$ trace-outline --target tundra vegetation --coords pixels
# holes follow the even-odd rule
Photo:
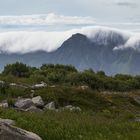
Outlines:
[[[50,64],[44,64],[39,68],[28,66],[19,62],[14,63],[16,64],[9,64],[5,66],[3,71],[0,75],[0,101],[8,100],[9,108],[0,108],[0,118],[6,118],[10,119],[15,120],[17,126],[37,134],[44,140],[140,140],[140,77],[139,75],[134,76],[122,74],[118,74],[113,76],[108,76],[102,71],[98,71],[96,72],[91,69],[83,71],[79,71],[74,67],[70,65]],[[26,98],[30,98],[33,85],[43,82],[47,84],[47,86],[40,88],[34,89],[34,96],[41,96],[45,104],[51,102],[55,102],[57,108],[63,108],[64,106],[71,105],[80,107],[82,111],[72,111],[66,110],[60,111],[52,110],[48,110],[41,112],[24,112],[13,109],[14,103],[19,97]],[[21,86],[14,86],[19,85]]]

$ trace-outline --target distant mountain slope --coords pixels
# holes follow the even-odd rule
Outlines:
[[[114,46],[123,45],[125,44],[126,40],[123,39],[123,37],[117,35],[117,37],[113,35],[113,39],[111,41],[112,36],[107,37],[107,40],[101,40],[97,39],[97,36],[94,37],[99,41],[94,40],[96,39],[90,40],[85,36],[81,34],[76,34],[64,42],[62,46],[56,51],[52,54],[53,57],[51,62],[53,63],[72,64],[78,68],[80,70],[88,69],[91,68],[97,71],[98,70],[103,70],[108,74],[122,73],[135,74],[140,74],[140,53],[137,51],[133,49],[129,48],[121,50],[114,50]]]
[[[109,32],[104,32],[98,31],[98,32],[94,34],[94,36],[89,39],[88,37],[82,34],[78,33],[73,35],[67,40],[62,44],[62,46],[55,51],[49,53],[41,51],[31,53],[21,54],[9,54],[1,53],[0,56],[0,69],[2,69],[3,68],[5,64],[12,63],[16,61],[20,61],[24,63],[29,64],[33,66],[39,66],[43,64],[44,63],[52,63],[57,64],[55,63],[66,64],[71,64],[73,65],[80,70],[83,70],[91,68],[96,71],[99,70],[103,70],[108,74],[124,73],[129,74],[140,74],[140,52],[135,49],[131,48],[134,46],[126,47],[125,45],[129,41],[129,37],[123,35],[119,33],[111,31]],[[139,48],[140,44],[136,42],[135,47]],[[119,49],[114,49],[114,48],[118,48]]]

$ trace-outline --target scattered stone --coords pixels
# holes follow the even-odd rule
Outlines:
[[[15,104],[15,107],[22,109],[26,109],[32,106],[33,104],[32,100],[28,98],[24,99],[18,99]]]
[[[80,107],[73,107],[69,110],[72,111],[76,111],[81,112],[82,111]]]
[[[8,108],[9,106],[7,100],[4,101],[0,103],[0,107],[4,108]]]
[[[2,123],[10,125],[15,125],[15,121],[8,119],[4,119],[0,118],[0,125]]]
[[[140,118],[136,118],[135,121],[136,122],[140,122]]]
[[[63,108],[65,109],[70,109],[74,106],[70,105],[68,105]]]
[[[10,86],[16,86],[18,84],[14,83],[10,83]]]
[[[43,88],[47,86],[47,84],[46,83],[42,81],[42,82],[39,83],[41,84],[36,84],[31,87],[35,89],[39,88]]]
[[[43,107],[44,106],[44,102],[41,96],[37,96],[37,97],[32,98],[32,102],[38,107]]]
[[[77,88],[84,90],[85,90],[89,88],[87,85],[84,85]]]
[[[45,105],[44,109],[51,110],[56,110],[55,102],[51,102],[49,103],[46,105]]]
[[[32,106],[30,107],[24,111],[33,112],[42,112],[44,111],[40,109],[35,106]]]
[[[0,80],[0,84],[4,84],[5,82]]]
[[[70,105],[66,106],[62,109],[66,110],[75,111],[81,112],[82,111],[80,107],[77,107]]]
[[[5,124],[7,123],[3,124],[5,123],[0,123],[0,140],[42,140],[39,136],[33,133],[22,129],[11,125]]]
[[[18,84],[14,83],[11,83],[8,85],[20,88],[24,88],[26,89],[30,86],[26,85]]]

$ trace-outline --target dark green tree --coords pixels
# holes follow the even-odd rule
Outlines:
[[[12,75],[18,77],[29,77],[31,70],[31,68],[25,64],[24,64],[20,62],[17,62],[13,64],[9,64],[4,67],[4,69],[3,74],[6,75]]]

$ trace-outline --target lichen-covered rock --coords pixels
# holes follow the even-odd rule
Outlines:
[[[45,108],[44,106],[45,110],[56,110],[55,102],[51,102],[46,105],[45,104]]]
[[[8,119],[4,119],[0,118],[0,125],[2,123],[10,125],[15,125],[15,121]]]
[[[18,99],[15,104],[15,107],[22,109],[26,109],[32,106],[33,104],[32,100],[28,98],[24,99]]]
[[[41,96],[37,96],[37,97],[32,98],[32,102],[38,107],[43,107],[44,106],[44,102]]]
[[[29,132],[20,128],[10,125],[9,125],[5,123],[0,123],[0,140],[42,140],[39,136],[31,132]]]

